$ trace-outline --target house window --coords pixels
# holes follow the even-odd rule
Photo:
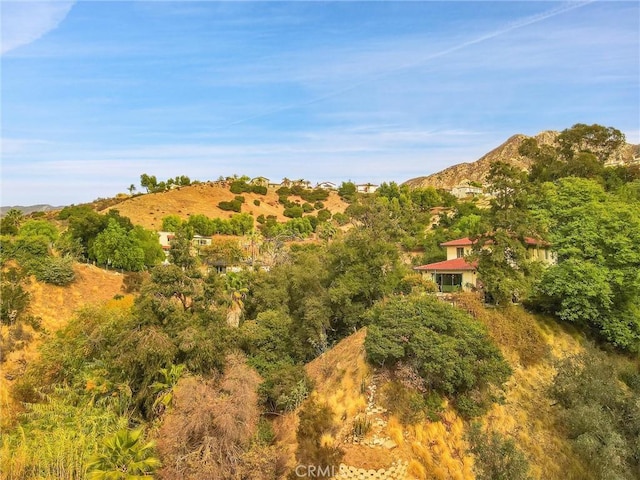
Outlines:
[[[435,281],[439,288],[439,292],[454,292],[462,290],[462,274],[448,273],[435,273]]]
[[[464,255],[464,248],[462,247],[458,247],[456,250],[457,258],[462,258]]]

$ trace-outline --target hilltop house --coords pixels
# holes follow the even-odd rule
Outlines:
[[[358,193],[372,193],[374,192],[378,189],[378,185],[367,183],[365,184],[358,184],[356,185],[356,189]]]
[[[322,182],[319,182],[316,186],[316,188],[321,188],[327,190],[336,190],[337,188],[336,184],[332,182],[326,181]]]
[[[471,254],[473,246],[477,240],[472,240],[466,237],[441,243],[440,246],[445,247],[448,260],[414,267],[414,270],[421,273],[437,284],[440,292],[471,291],[480,287],[477,276],[477,261],[469,261],[466,257]],[[546,264],[552,264],[556,262],[556,257],[550,250],[548,243],[533,238],[527,237],[525,241],[528,257]]]
[[[261,176],[257,176],[259,177],[252,178],[249,182],[250,185],[262,186],[267,187],[270,185],[270,181],[268,178]]]

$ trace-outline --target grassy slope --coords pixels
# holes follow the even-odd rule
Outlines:
[[[516,307],[507,310],[487,309],[471,297],[459,300],[459,305],[488,326],[491,335],[499,345],[515,372],[507,384],[504,403],[495,405],[483,420],[487,426],[515,439],[531,463],[533,476],[540,479],[556,479],[589,478],[573,455],[570,447],[556,427],[556,412],[545,391],[554,374],[553,360],[581,351],[579,335],[561,328],[553,322],[539,319]],[[347,338],[307,366],[307,372],[315,380],[317,394],[332,407],[342,427],[336,438],[328,440],[339,443],[345,451],[344,463],[360,468],[386,468],[395,460],[408,461],[414,478],[473,478],[471,471],[472,459],[464,454],[466,446],[464,439],[466,426],[450,408],[445,409],[440,422],[428,422],[404,428],[393,418],[382,412],[369,414],[373,427],[367,436],[393,440],[398,446],[392,450],[347,442],[355,417],[363,413],[370,399],[363,386],[376,385],[379,392],[385,382],[366,364],[363,343],[367,332],[363,329]],[[78,308],[87,304],[107,301],[120,292],[123,276],[87,265],[76,265],[78,280],[68,287],[58,287],[34,282],[28,287],[33,296],[32,313],[41,317],[47,332],[53,332],[62,327]],[[10,404],[8,393],[11,384],[5,374],[17,373],[37,355],[37,347],[43,339],[37,338],[23,350],[11,353],[3,367],[3,375],[0,379],[0,405],[5,422],[17,406]],[[279,418],[276,427],[280,442],[288,446],[292,455],[295,450],[296,413]],[[548,352],[543,356],[539,347],[540,340]]]
[[[570,446],[558,429],[556,422],[557,413],[546,391],[555,374],[554,364],[556,360],[581,351],[580,334],[559,327],[556,323],[530,315],[518,306],[505,310],[487,309],[478,301],[466,297],[459,305],[488,326],[490,334],[499,345],[515,372],[506,385],[504,402],[495,405],[481,420],[485,428],[497,431],[514,440],[530,462],[532,476],[537,479],[551,480],[589,479],[588,475],[573,454]],[[367,394],[362,393],[362,385],[376,384],[379,392],[384,384],[384,378],[375,374],[365,360],[364,348],[365,328],[345,339],[325,354],[307,365],[307,372],[315,382],[317,395],[332,406],[341,429],[336,438],[327,440],[337,443],[345,452],[344,463],[359,468],[373,469],[388,468],[395,459],[409,462],[409,474],[415,479],[473,479],[473,459],[465,454],[467,445],[464,437],[469,425],[460,419],[450,407],[446,407],[439,422],[428,422],[409,427],[400,425],[396,419],[384,413],[369,414],[373,427],[365,438],[392,439],[398,446],[392,450],[350,443],[347,438],[352,429],[353,419],[364,411],[368,400]],[[279,440],[287,445],[292,455],[295,450],[295,432],[298,417],[293,413],[278,419],[275,425]],[[295,465],[295,460],[291,457],[291,465]]]
[[[74,268],[76,279],[73,283],[65,287],[56,286],[39,282],[32,278],[27,288],[31,296],[30,314],[42,319],[43,332],[37,333],[27,326],[23,329],[34,338],[26,344],[25,348],[11,352],[7,356],[6,360],[2,365],[2,374],[0,378],[0,410],[2,414],[2,425],[9,424],[19,406],[13,403],[10,392],[13,381],[38,354],[38,348],[45,338],[65,326],[76,310],[83,306],[106,302],[121,292],[122,282],[122,274],[103,270],[92,265],[76,264]],[[6,335],[4,326],[1,334]]]
[[[138,224],[153,230],[161,230],[162,220],[165,216],[174,214],[179,216],[183,219],[187,219],[189,215],[203,214],[211,218],[230,218],[235,212],[223,211],[217,207],[219,202],[233,200],[236,195],[227,188],[205,183],[176,189],[160,193],[147,194],[133,197],[103,211],[104,213],[111,208],[117,209],[121,214],[130,218],[134,224]],[[264,196],[252,193],[244,193],[245,203],[242,208],[242,212],[251,213],[255,218],[261,214],[265,216],[274,215],[281,221],[290,220],[282,214],[284,207],[278,203],[278,197],[274,189],[269,189],[268,193]],[[328,200],[324,202],[326,208],[333,213],[345,211],[347,204],[338,198],[337,192],[331,192]],[[252,201],[260,199],[260,206],[255,206]],[[291,196],[289,200],[294,201],[298,198]]]

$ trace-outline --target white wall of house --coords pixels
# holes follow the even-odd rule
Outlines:
[[[172,232],[160,231],[161,232],[157,232],[159,242],[162,247],[169,247],[170,245],[170,239],[174,237],[176,233]]]
[[[447,246],[446,248],[447,260],[450,260],[463,257],[470,254],[472,250],[472,246],[463,246],[459,247],[453,246]]]

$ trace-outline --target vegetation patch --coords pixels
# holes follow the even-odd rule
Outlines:
[[[510,374],[511,369],[489,337],[485,328],[462,311],[429,296],[412,296],[408,297],[394,297],[374,306],[368,315],[370,323],[365,344],[368,359],[374,364],[382,366],[395,366],[399,361],[410,365],[421,377],[427,390],[451,396],[461,414],[468,416],[474,416],[486,410],[491,402],[490,386],[500,387]]]

